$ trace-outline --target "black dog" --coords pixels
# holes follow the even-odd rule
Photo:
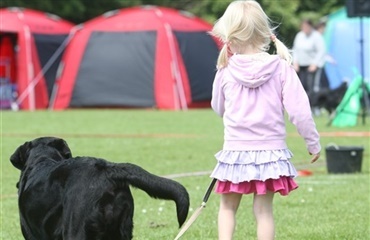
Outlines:
[[[321,108],[325,108],[328,112],[330,114],[335,110],[342,100],[348,88],[347,82],[343,82],[340,86],[334,89],[325,89],[313,94],[310,98],[311,104],[311,106]]]
[[[134,202],[129,185],[142,189],[151,197],[175,201],[176,205],[178,222],[181,227],[186,219],[189,207],[189,197],[185,188],[180,184],[172,180],[156,176],[133,164],[127,163],[113,163],[100,159],[89,157],[80,157],[72,158],[71,152],[66,142],[62,139],[50,137],[44,137],[27,142],[20,146],[10,158],[11,163],[17,168],[21,170],[20,180],[17,184],[18,189],[20,218],[23,236],[28,240],[108,240],[132,239]]]

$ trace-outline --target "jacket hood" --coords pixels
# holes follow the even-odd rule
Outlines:
[[[277,55],[271,55],[267,53],[257,53],[259,54],[247,55],[238,55],[236,54],[230,57],[227,68],[232,77],[241,84],[249,88],[256,88],[260,86],[266,82],[271,79],[271,77],[275,72],[279,65],[280,61],[280,57]]]

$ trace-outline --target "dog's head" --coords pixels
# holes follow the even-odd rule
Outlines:
[[[47,151],[52,151],[53,159],[56,160],[67,159],[72,157],[70,149],[67,144],[63,139],[52,137],[41,137],[25,143],[17,148],[13,154],[11,155],[10,160],[13,166],[21,170],[26,166],[29,156],[32,151],[38,151],[35,153],[40,156],[49,152]]]

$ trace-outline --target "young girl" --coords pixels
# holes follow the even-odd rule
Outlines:
[[[276,38],[268,18],[258,3],[254,1],[235,1],[230,4],[223,15],[216,23],[211,33],[223,41],[224,45],[218,59],[218,70],[214,81],[211,105],[215,112],[223,117],[224,127],[224,141],[223,150],[214,155],[219,160],[211,176],[217,180],[216,192],[221,194],[220,206],[218,219],[219,239],[224,240],[232,239],[235,225],[235,215],[243,194],[254,194],[253,209],[257,225],[257,235],[259,240],[265,240],[274,239],[274,226],[272,202],[275,191],[285,196],[298,187],[293,178],[297,176],[296,170],[290,161],[292,154],[288,149],[285,141],[286,135],[284,116],[284,110],[288,113],[290,121],[296,126],[299,133],[305,140],[309,154],[313,155],[311,162],[315,162],[319,158],[321,147],[319,141],[319,136],[312,118],[308,98],[296,73],[291,65],[292,60],[288,50],[283,43]],[[266,51],[271,41],[275,45],[278,55],[269,55]]]

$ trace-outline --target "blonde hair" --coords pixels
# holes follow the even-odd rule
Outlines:
[[[247,0],[245,1],[235,1],[230,3],[223,15],[215,24],[210,34],[220,39],[224,44],[220,52],[217,63],[217,68],[222,68],[227,66],[229,57],[228,45],[232,45],[236,50],[241,51],[247,47],[261,51],[267,51],[271,42],[275,44],[277,53],[281,58],[286,60],[290,65],[292,62],[292,57],[287,47],[279,40],[275,37],[274,32],[275,28],[273,28],[270,20],[261,7],[260,4],[252,0]]]

